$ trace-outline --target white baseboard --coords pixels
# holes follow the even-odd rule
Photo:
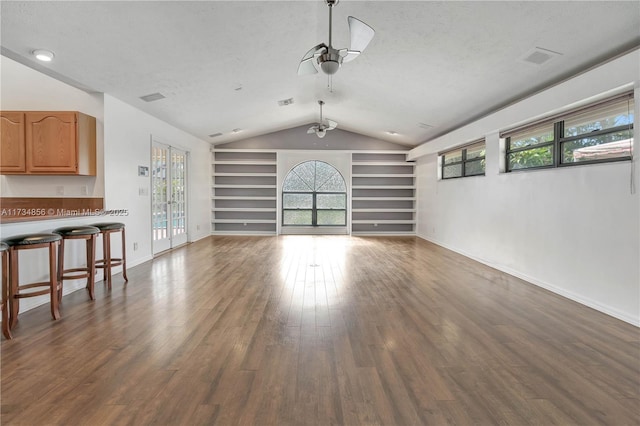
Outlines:
[[[640,328],[640,318],[628,314],[612,307],[567,290],[553,284],[543,281],[511,268],[491,262],[439,241],[417,233],[418,237],[481,263],[498,270],[514,276],[535,285],[550,291],[561,296],[591,308],[615,318]]]

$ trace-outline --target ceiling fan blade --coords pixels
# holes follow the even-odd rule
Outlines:
[[[368,45],[373,38],[375,34],[375,30],[369,26],[365,23],[349,15],[348,21],[350,32],[351,45],[349,50],[362,52]]]
[[[314,126],[310,127],[307,131],[307,134],[311,134],[316,132],[318,130],[318,126]]]
[[[318,72],[316,68],[313,63],[313,60],[315,56],[322,53],[327,50],[326,45],[322,43],[315,46],[306,53],[300,63],[298,69],[298,75],[303,75],[314,74]]]
[[[308,50],[301,60],[305,60],[314,57],[314,56],[318,51],[322,50],[326,50],[326,46],[324,43],[321,43]]]
[[[338,123],[329,119],[327,119],[327,120],[329,127],[325,130],[332,130],[336,128],[338,124]]]
[[[359,56],[361,52],[360,51],[348,50],[346,54],[346,56],[344,56],[343,63],[351,61],[355,59]]]
[[[313,57],[302,60],[300,63],[297,71],[298,75],[306,75],[319,73],[318,72],[316,68],[313,63]]]

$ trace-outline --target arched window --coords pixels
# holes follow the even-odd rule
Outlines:
[[[345,181],[339,171],[328,163],[314,160],[301,163],[294,167],[285,178],[283,185],[283,204],[282,225],[287,226],[346,226],[346,186]]]

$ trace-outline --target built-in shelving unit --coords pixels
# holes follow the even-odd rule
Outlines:
[[[352,193],[351,226],[353,235],[373,235],[378,234],[401,235],[415,235],[415,203],[416,199],[415,194],[416,187],[414,163],[406,161],[406,152],[353,152],[351,163]]]
[[[277,213],[276,209],[277,197],[277,153],[272,151],[226,150],[213,150],[212,159],[212,233],[217,234],[275,234]]]

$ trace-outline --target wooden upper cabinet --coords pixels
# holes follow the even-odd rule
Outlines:
[[[8,111],[6,112],[0,112],[0,171],[4,172],[21,173],[26,173],[26,168],[25,131],[24,113],[20,112],[14,112]]]
[[[26,157],[27,169],[32,173],[62,173],[77,174],[78,166],[78,147],[76,119],[76,113],[52,112],[27,112],[25,116],[26,126]]]
[[[6,147],[21,146],[24,163],[23,172],[16,168],[5,167],[6,162],[2,160],[0,173],[5,174],[76,175],[96,175],[96,118],[77,112],[10,112],[23,115],[23,136],[20,140],[17,132],[13,132],[6,138],[9,142]],[[5,154],[5,133],[3,127],[2,153]],[[12,154],[16,149],[12,148]]]

